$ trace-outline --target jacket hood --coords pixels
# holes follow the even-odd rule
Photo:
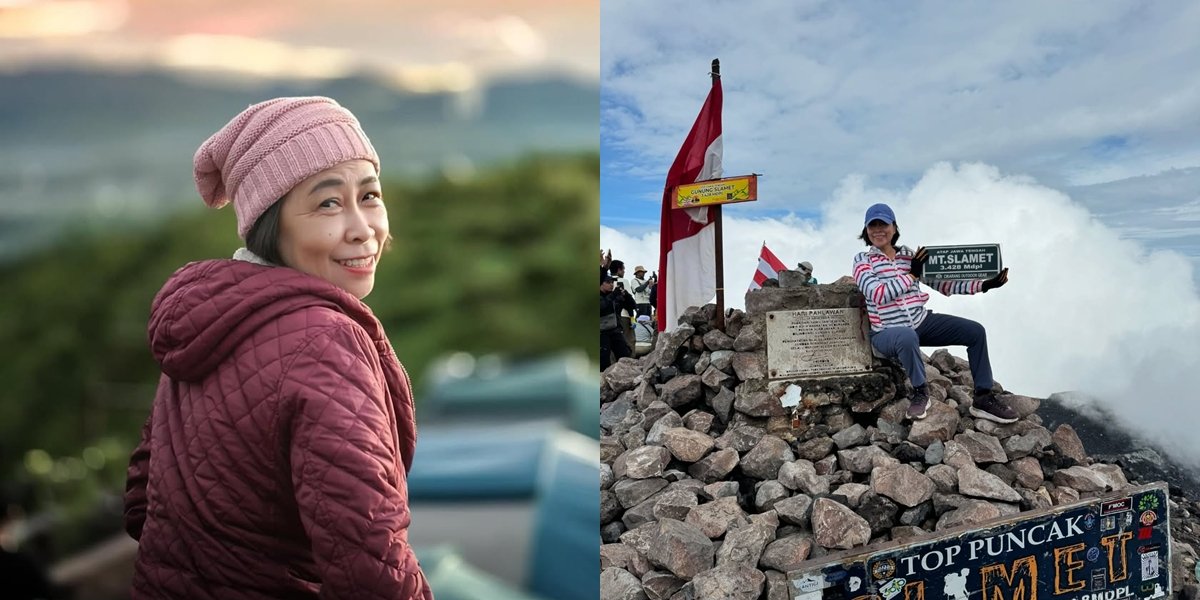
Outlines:
[[[323,307],[343,313],[359,323],[373,340],[385,340],[382,327],[366,305],[352,295],[321,279],[287,267],[261,265],[241,260],[210,260],[188,264],[174,273],[154,298],[147,332],[150,347],[164,374],[181,381],[196,381],[205,377],[227,358],[246,338],[284,314],[315,307]]]

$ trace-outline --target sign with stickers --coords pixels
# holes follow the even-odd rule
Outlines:
[[[973,529],[960,528],[921,540],[888,543],[874,548],[851,550],[808,561],[787,574],[792,600],[963,600],[983,598],[990,600],[1103,600],[1168,598],[1170,588],[1170,535],[1166,484],[1158,483],[1124,490],[1105,497],[998,519]]]
[[[1000,248],[997,243],[965,246],[930,246],[925,248],[928,255],[921,278],[930,283],[934,283],[951,280],[978,279],[988,279],[1000,273],[1002,266]]]

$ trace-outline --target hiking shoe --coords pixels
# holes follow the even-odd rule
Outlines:
[[[908,418],[912,420],[918,420],[926,417],[930,404],[930,400],[927,393],[925,384],[915,389],[906,413]]]
[[[994,393],[989,390],[976,393],[969,411],[971,415],[1003,424],[1015,423],[1018,419],[1017,412],[997,398]]]

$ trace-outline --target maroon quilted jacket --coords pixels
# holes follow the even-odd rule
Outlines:
[[[335,286],[290,268],[263,266],[231,259],[191,263],[175,273],[155,298],[148,330],[149,342],[163,373],[141,443],[131,457],[125,501],[125,528],[139,544],[132,596],[136,599],[388,599],[433,598],[406,537],[409,523],[406,476],[417,440],[410,384],[379,323],[363,303]]]

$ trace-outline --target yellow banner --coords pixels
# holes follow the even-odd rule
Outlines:
[[[753,201],[757,200],[757,175],[748,175],[675,186],[675,202],[673,208],[694,208],[704,206]]]

